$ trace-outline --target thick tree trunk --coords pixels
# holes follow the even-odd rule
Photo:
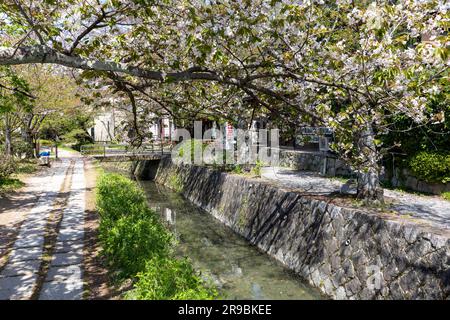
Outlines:
[[[26,144],[27,144],[27,148],[25,154],[26,158],[33,158],[35,157],[34,153],[35,149],[34,139],[33,138],[33,134],[28,130],[25,128],[22,132],[22,137]]]
[[[12,148],[11,135],[11,131],[8,125],[6,125],[5,128],[5,153],[7,156],[11,156],[12,154]]]
[[[383,202],[383,190],[381,187],[379,177],[379,168],[367,168],[367,171],[363,171],[359,172],[358,177],[357,195],[359,199],[363,199],[367,202],[372,202],[376,201]]]
[[[359,169],[358,177],[357,196],[359,199],[363,199],[366,203],[382,202],[384,201],[383,194],[383,190],[380,184],[380,166],[376,146],[374,140],[374,133],[371,125],[369,123],[360,135],[358,143],[358,148],[363,161],[361,166]]]

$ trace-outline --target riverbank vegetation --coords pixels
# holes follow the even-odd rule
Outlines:
[[[101,243],[104,255],[111,270],[113,270],[119,282],[130,278],[133,283],[133,289],[124,296],[129,299],[213,299],[218,296],[217,292],[212,286],[208,285],[194,269],[189,260],[176,258],[173,251],[175,244],[174,236],[163,224],[157,214],[149,208],[145,194],[136,183],[121,175],[113,173],[103,173],[97,183],[97,194],[96,205],[100,216],[99,239]]]

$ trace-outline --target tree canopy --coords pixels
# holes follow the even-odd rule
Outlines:
[[[334,1],[248,0],[233,1],[169,0],[98,1],[94,0],[40,1],[5,0],[1,5],[0,21],[2,44],[0,51],[0,65],[50,63],[83,70],[80,76],[95,82],[106,83],[129,98],[135,116],[137,112],[136,97],[168,112],[194,112],[201,108],[204,113],[227,117],[244,112],[248,107],[239,102],[244,95],[257,102],[251,106],[254,111],[271,115],[292,126],[312,123],[333,127],[338,140],[332,147],[360,173],[359,193],[361,197],[373,199],[380,198],[379,177],[381,152],[391,146],[383,145],[381,138],[405,118],[411,119],[413,126],[424,126],[443,121],[444,106],[448,106],[449,44],[449,4],[441,0],[370,1],[338,0]],[[442,101],[439,105],[429,106],[435,100]]]

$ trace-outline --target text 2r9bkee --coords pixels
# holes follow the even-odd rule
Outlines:
[[[271,305],[246,305],[248,304],[238,305],[229,304],[221,306],[223,307],[222,314],[225,315],[238,315],[242,314],[247,315],[270,315],[272,311],[271,309]]]

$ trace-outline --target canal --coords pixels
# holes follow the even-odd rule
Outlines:
[[[180,195],[164,187],[149,181],[139,181],[147,194],[150,206],[157,211],[169,226],[178,239],[177,255],[181,257],[189,257],[197,270],[201,271],[202,275],[214,283],[219,289],[222,296],[226,299],[324,299],[318,290],[308,285],[292,272],[288,270],[275,260],[248,243],[244,238],[235,233],[212,216],[194,205]]]

